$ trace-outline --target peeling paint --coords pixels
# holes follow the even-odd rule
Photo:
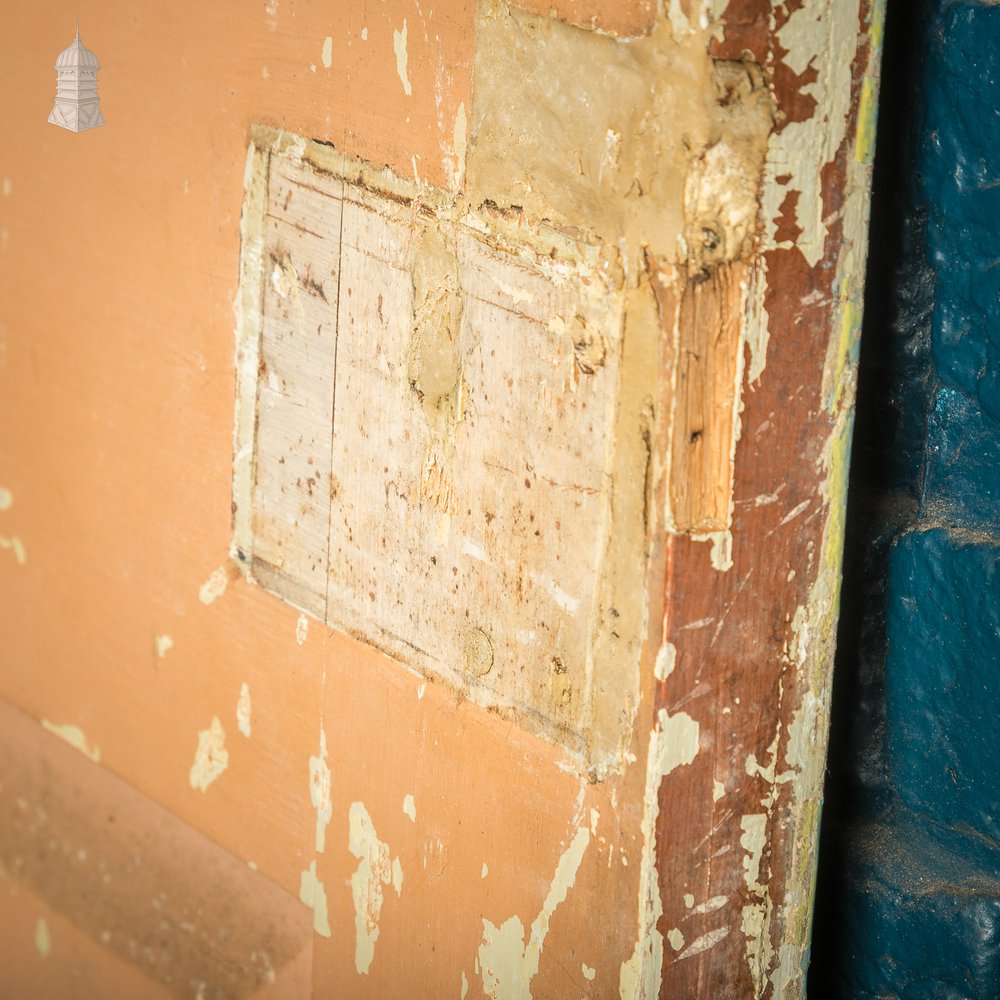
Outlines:
[[[48,923],[44,917],[39,917],[36,922],[35,939],[35,946],[39,956],[43,959],[47,958],[51,951],[51,938]]]
[[[553,913],[566,898],[569,890],[574,884],[582,859],[590,838],[590,830],[580,826],[560,859],[541,911],[531,925],[530,935],[526,944],[524,928],[519,917],[513,915],[498,928],[488,919],[483,918],[483,940],[478,949],[478,963],[485,993],[491,1000],[531,1000],[530,983],[538,971],[540,958]]]
[[[676,956],[675,961],[680,961],[694,956],[712,948],[729,935],[731,928],[727,926],[718,928],[699,937],[693,941],[681,953]]]
[[[791,121],[771,136],[768,146],[762,204],[766,246],[791,248],[791,241],[777,241],[778,222],[787,192],[799,193],[795,206],[796,222],[801,231],[794,244],[813,268],[823,258],[828,229],[821,187],[821,172],[815,167],[833,161],[845,137],[850,109],[852,64],[858,41],[856,7],[839,6],[826,0],[821,3],[807,4],[791,12],[786,22],[776,33],[778,43],[786,51],[782,61],[797,75],[813,73],[813,80],[800,86],[800,93],[815,99],[817,112],[804,121]]]
[[[202,603],[208,605],[224,594],[228,585],[228,576],[224,567],[220,567],[213,571],[206,582],[202,585],[199,591],[199,598]]]
[[[236,716],[238,728],[242,735],[247,738],[250,738],[252,725],[252,705],[248,685],[245,681],[241,687],[236,709]]]
[[[680,951],[684,946],[685,941],[683,933],[677,928],[673,928],[666,933],[667,940],[671,947],[675,952]]]
[[[0,549],[10,550],[13,554],[16,562],[22,566],[26,564],[27,560],[26,551],[22,541],[18,536],[8,537],[0,536]]]
[[[305,614],[300,614],[296,622],[295,633],[295,637],[297,645],[302,646],[307,639],[308,633],[309,620]]]
[[[332,46],[333,40],[331,36],[327,36],[323,42],[321,56],[322,65],[326,68],[330,68],[332,64]]]
[[[481,873],[481,879],[485,879],[487,877],[489,869],[485,861],[482,866]]]
[[[461,1000],[464,1000],[468,993],[469,987],[469,983],[465,972],[463,971],[461,975],[461,989],[460,996]]]
[[[321,725],[320,734],[320,748],[318,756],[310,756],[309,763],[310,796],[311,802],[317,814],[315,836],[315,849],[319,854],[325,851],[325,833],[332,816],[331,785],[331,772],[326,762],[327,754],[327,744],[325,732]]]
[[[675,667],[677,651],[675,645],[665,640],[658,650],[654,666],[654,675],[658,681],[663,681],[670,676]]]
[[[596,976],[596,969],[582,962],[581,971],[585,979],[592,982]]]
[[[86,735],[80,727],[72,724],[55,724],[43,718],[41,722],[43,727],[83,754],[95,763],[99,763],[101,759],[101,753],[98,747],[89,745]]]
[[[154,641],[155,651],[158,658],[164,658],[169,650],[175,646],[172,639],[169,635],[163,634],[154,636]]]
[[[415,822],[416,818],[415,802],[412,794],[408,794],[404,796],[403,805],[403,813],[408,816],[411,822]]]
[[[2,512],[10,509],[13,504],[13,494],[8,488],[0,488],[0,512]]]
[[[317,875],[316,861],[312,860],[309,868],[301,873],[299,899],[313,911],[313,926],[315,933],[327,938],[331,937],[331,930],[329,922],[327,900],[324,885]]]
[[[189,783],[192,788],[203,792],[228,768],[229,756],[225,746],[225,737],[222,725],[218,717],[214,715],[209,728],[198,733],[198,745],[193,763],[189,773]]]
[[[355,951],[355,969],[360,974],[367,974],[373,961],[375,944],[380,934],[379,924],[384,898],[382,886],[392,884],[398,897],[402,883],[402,868],[398,857],[391,861],[388,845],[378,839],[372,820],[363,802],[353,802],[350,807],[349,848],[353,856],[359,860],[359,866],[350,879],[355,909],[356,942]]]
[[[408,61],[407,40],[408,28],[406,19],[404,17],[402,29],[393,31],[393,47],[395,55],[397,74],[401,82],[406,96],[411,96],[412,88],[408,76]]]
[[[690,764],[699,752],[699,723],[682,711],[670,716],[663,708],[657,712],[657,722],[651,734],[647,755],[646,778],[642,823],[643,845],[640,869],[638,912],[638,936],[632,956],[622,963],[619,979],[619,995],[622,1000],[655,1000],[659,997],[663,963],[663,936],[657,926],[663,910],[656,865],[656,829],[659,813],[659,790],[662,780],[678,766]]]

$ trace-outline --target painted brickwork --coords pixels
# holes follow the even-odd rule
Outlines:
[[[995,152],[1000,144],[1000,6],[977,3],[927,2],[890,11],[886,98],[881,112],[888,143],[879,152],[876,189],[881,195],[873,239],[858,421],[845,623],[841,634],[842,699],[834,726],[832,787],[827,799],[811,997],[983,1000],[1000,996],[1000,805],[996,777],[1000,723],[1000,267],[1000,177]]]

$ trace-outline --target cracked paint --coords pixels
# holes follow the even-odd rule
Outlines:
[[[301,873],[299,899],[313,911],[313,928],[316,933],[327,938],[331,937],[331,930],[329,922],[327,897],[323,883],[317,876],[316,860],[312,860],[309,868]]]
[[[492,1000],[531,1000],[531,981],[538,971],[541,954],[552,916],[557,908],[566,898],[575,881],[582,859],[590,838],[588,827],[579,827],[569,845],[561,856],[541,910],[531,926],[530,933],[526,944],[524,928],[518,916],[511,916],[499,928],[487,919],[483,918],[483,940],[478,949],[478,964],[485,994]]]
[[[189,773],[189,782],[191,787],[204,793],[210,785],[222,775],[228,766],[229,755],[225,745],[225,735],[221,722],[217,716],[213,716],[209,728],[198,732],[198,744],[194,760]]]
[[[622,963],[619,980],[619,995],[622,1000],[655,1000],[659,997],[663,963],[663,936],[657,926],[663,910],[656,866],[657,849],[656,830],[659,813],[659,790],[662,780],[679,766],[691,764],[699,750],[699,723],[682,711],[670,716],[663,708],[657,712],[657,722],[651,734],[648,750],[642,826],[643,844],[640,872],[638,924],[639,932],[632,956]]]
[[[408,30],[407,21],[404,17],[402,29],[393,31],[393,46],[396,62],[396,70],[406,96],[412,96],[412,88],[408,76],[408,61],[407,38]]]
[[[350,809],[349,848],[353,856],[359,860],[359,864],[350,881],[355,908],[356,943],[355,948],[355,969],[360,974],[368,974],[374,955],[375,944],[380,935],[379,923],[384,900],[383,886],[392,885],[398,897],[401,893],[403,874],[398,856],[390,861],[389,846],[378,838],[370,816],[362,802],[352,802]]]
[[[321,726],[320,733],[320,746],[319,755],[309,757],[309,770],[310,800],[316,812],[315,849],[319,854],[325,851],[325,833],[332,816],[331,785],[331,772],[326,762],[327,754],[327,744],[325,731]]]

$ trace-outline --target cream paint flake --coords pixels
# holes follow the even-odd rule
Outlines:
[[[596,976],[596,969],[582,962],[581,971],[585,979],[592,982]]]
[[[302,646],[306,641],[308,634],[309,618],[304,614],[300,614],[296,622],[295,633],[295,637],[297,645]]]
[[[168,635],[162,634],[154,636],[154,644],[157,657],[161,659],[165,657],[167,653],[174,645],[172,638]]]
[[[461,975],[461,987],[460,996],[461,1000],[464,1000],[468,993],[469,987],[469,983],[465,971],[463,971]]]
[[[795,211],[797,223],[802,232],[794,242],[812,268],[822,259],[828,230],[821,188],[821,167],[833,160],[845,136],[850,112],[852,67],[858,40],[857,7],[821,0],[796,9],[777,33],[778,42],[785,51],[783,61],[797,76],[813,69],[816,79],[800,88],[800,94],[815,98],[817,111],[807,121],[786,123],[785,127],[771,134],[768,146],[763,188],[762,213],[765,229],[765,249],[792,246],[789,242],[777,242],[776,233],[782,205],[789,190],[799,193]],[[777,182],[778,176],[789,176],[789,180],[782,185]]]
[[[320,727],[320,747],[318,755],[309,757],[310,800],[316,812],[315,850],[319,853],[325,853],[325,833],[332,816],[331,785],[331,772],[326,762],[327,754],[327,741],[324,729]]]
[[[654,666],[654,675],[658,681],[663,681],[670,676],[675,667],[677,651],[675,646],[670,642],[665,640],[658,650]]]
[[[656,926],[663,912],[656,867],[656,826],[659,810],[659,790],[662,780],[678,766],[690,764],[699,752],[699,723],[684,712],[670,716],[661,708],[657,714],[657,722],[651,734],[647,755],[645,792],[642,824],[643,848],[641,857],[638,910],[638,936],[632,956],[622,963],[619,980],[619,995],[622,1000],[655,1000],[659,997],[663,962],[663,936]]]
[[[326,68],[330,68],[332,64],[332,46],[333,40],[331,36],[327,36],[323,42],[321,56],[322,65]]]
[[[8,488],[0,488],[0,513],[10,509],[13,504],[13,494]]]
[[[312,860],[309,868],[301,873],[299,899],[313,911],[313,926],[315,933],[327,938],[331,937],[331,932],[328,913],[328,905],[324,885],[317,875],[316,861]]]
[[[209,728],[198,733],[198,745],[189,774],[189,782],[191,787],[204,793],[207,789],[228,767],[229,756],[225,746],[225,736],[221,721],[214,715]]]
[[[27,560],[26,551],[23,542],[18,536],[8,537],[0,536],[0,549],[5,549],[11,551],[17,564],[22,566],[26,564]]]
[[[579,827],[569,845],[561,856],[541,911],[531,925],[530,934],[526,944],[524,928],[519,917],[513,916],[498,927],[487,919],[483,918],[483,940],[478,949],[478,964],[485,994],[492,1000],[531,1000],[530,982],[538,972],[541,954],[552,916],[556,909],[566,898],[569,890],[574,884],[582,859],[590,838],[588,827]]]
[[[228,576],[225,567],[219,567],[211,573],[208,579],[202,585],[199,591],[199,598],[202,603],[208,605],[212,603],[226,591],[228,584]]]
[[[408,57],[407,42],[408,28],[406,19],[404,17],[402,29],[393,31],[393,46],[396,62],[396,70],[403,87],[404,92],[406,96],[411,96],[412,88],[408,76]]]
[[[41,723],[43,727],[83,754],[95,763],[99,763],[101,759],[101,753],[98,747],[89,745],[86,735],[80,727],[72,724],[55,724],[46,719],[42,719]]]
[[[408,794],[404,796],[403,805],[403,813],[408,816],[411,822],[416,822],[416,817],[415,802],[412,794]]]
[[[242,735],[250,739],[252,726],[252,705],[248,685],[245,681],[242,685],[236,707],[236,716],[238,728]]]
[[[380,934],[379,922],[384,899],[383,887],[392,884],[397,896],[401,893],[403,874],[399,857],[390,861],[389,846],[378,838],[370,815],[362,802],[352,802],[349,815],[349,848],[353,856],[359,860],[359,864],[350,881],[355,908],[356,941],[355,950],[355,967],[358,974],[368,974],[374,955],[375,944]]]
[[[51,951],[51,937],[49,927],[45,917],[39,917],[36,922],[35,939],[35,946],[39,956],[43,959],[47,958]]]

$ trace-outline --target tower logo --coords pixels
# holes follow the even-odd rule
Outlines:
[[[55,66],[57,74],[57,91],[54,105],[49,117],[49,122],[71,131],[78,132],[104,125],[105,121],[100,109],[97,91],[97,72],[100,68],[96,54],[84,46],[79,36],[79,22],[77,18],[76,37],[71,45],[58,55]]]

